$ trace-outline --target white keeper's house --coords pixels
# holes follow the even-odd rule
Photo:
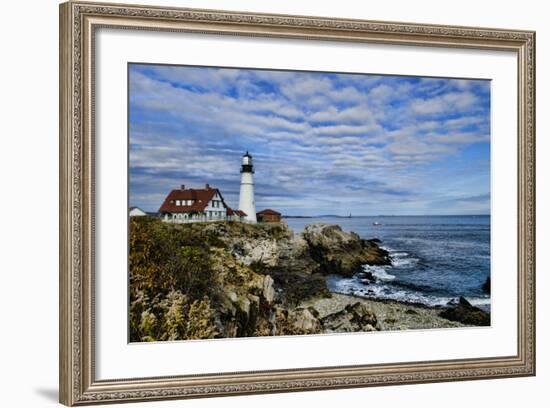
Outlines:
[[[240,221],[247,215],[239,210],[233,210],[227,206],[219,189],[211,187],[208,183],[205,188],[199,189],[187,188],[183,185],[178,189],[172,190],[168,195],[159,210],[159,213],[163,221],[175,223],[199,222],[232,220],[235,221]]]

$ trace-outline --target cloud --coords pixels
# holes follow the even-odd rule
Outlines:
[[[412,111],[417,114],[426,115],[447,112],[466,112],[473,108],[478,100],[474,94],[470,92],[451,92],[437,97],[426,99],[416,99],[411,105]]]
[[[188,67],[132,64],[130,70],[130,203],[152,211],[157,209],[166,193],[180,184],[200,186],[207,182],[221,189],[229,205],[236,206],[238,201],[240,156],[247,150],[252,151],[256,164],[256,187],[258,208],[273,207],[285,212],[315,214],[339,211],[357,214],[375,212],[418,213],[438,205],[446,193],[464,212],[482,206],[488,211],[488,203],[459,198],[489,194],[490,85],[488,81],[254,70]]]

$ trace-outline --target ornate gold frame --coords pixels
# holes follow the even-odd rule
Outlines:
[[[311,390],[382,385],[524,376],[535,375],[535,32],[525,31],[309,17],[241,13],[235,12],[76,2],[60,4],[60,350],[60,401],[67,405],[260,393]],[[518,347],[517,355],[488,358],[356,366],[328,367],[243,373],[104,380],[96,380],[94,374],[94,247],[93,240],[94,188],[93,165],[94,123],[93,50],[95,29],[106,26],[124,29],[154,30],[256,36],[421,45],[514,51],[517,55],[518,75]]]

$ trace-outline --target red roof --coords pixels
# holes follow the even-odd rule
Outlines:
[[[265,209],[257,213],[257,215],[276,215],[280,216],[282,214],[274,210],[270,209]]]
[[[227,215],[230,216],[237,215],[241,217],[247,216],[247,214],[241,210],[234,210],[228,207],[227,208]]]
[[[223,201],[221,194],[217,188],[206,188],[204,189],[176,189],[171,191],[166,198],[160,208],[158,212],[181,213],[200,212],[204,211],[210,200],[214,197],[217,192]],[[194,201],[192,205],[176,205],[176,200],[192,200]]]

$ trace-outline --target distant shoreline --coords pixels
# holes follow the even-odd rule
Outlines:
[[[295,219],[300,219],[323,218],[365,218],[388,217],[450,217],[490,217],[490,214],[468,214],[436,215],[431,215],[426,214],[422,215],[383,215],[379,214],[375,215],[353,215],[352,213],[351,217],[348,215],[316,215],[312,216],[298,215],[282,215],[282,218]]]

